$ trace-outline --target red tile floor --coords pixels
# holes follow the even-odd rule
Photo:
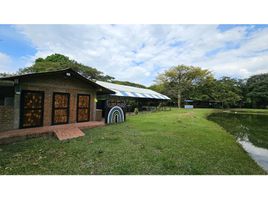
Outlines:
[[[84,136],[84,134],[81,130],[81,129],[98,127],[100,126],[104,126],[106,122],[102,121],[89,121],[91,122],[87,122],[68,124],[61,125],[47,126],[35,128],[29,128],[13,130],[2,132],[0,132],[0,143],[6,143],[2,141],[5,141],[10,140],[13,138],[28,137],[32,137],[45,134],[53,134],[60,140],[72,139],[73,138]]]

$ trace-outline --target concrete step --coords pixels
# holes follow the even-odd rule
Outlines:
[[[85,135],[79,128],[73,127],[75,128],[65,128],[55,129],[54,132],[56,136],[59,140],[65,140],[74,138],[81,137]]]

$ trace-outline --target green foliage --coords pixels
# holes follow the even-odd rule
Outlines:
[[[211,78],[212,76],[211,72],[207,70],[202,69],[199,67],[188,66],[182,65],[178,65],[180,66],[172,67],[161,74],[156,78],[156,82],[159,86],[160,90],[163,86],[166,95],[170,97],[174,100],[177,99],[178,101],[178,105],[180,108],[181,98],[189,98],[191,95],[191,91],[195,91],[197,87],[203,84],[206,80]],[[157,86],[152,86],[155,87]]]
[[[116,84],[123,85],[131,86],[141,88],[146,88],[146,86],[139,84],[127,81],[124,81],[115,80],[111,81],[111,82]]]
[[[215,87],[216,83],[216,79],[211,75],[207,77],[206,77],[203,81],[196,85],[189,91],[188,90],[188,95],[187,97],[188,99],[201,100],[207,101],[213,99],[212,94],[213,96],[213,91]]]
[[[264,74],[261,74],[252,76],[248,79],[246,84],[247,88],[247,96],[252,104],[253,107],[259,107],[266,108],[264,107],[268,106],[268,73]]]
[[[47,56],[45,59],[41,58],[37,58],[32,66],[24,68],[19,70],[19,74],[31,73],[44,72],[51,71],[60,70],[68,68],[71,68],[80,73],[84,76],[90,79],[96,80],[109,81],[113,80],[114,78],[110,76],[104,74],[103,72],[99,71],[95,68],[84,65],[74,60],[72,60],[68,57],[60,54],[54,54]]]
[[[156,84],[151,86],[150,88],[159,92],[165,94],[170,97],[174,100],[178,100],[178,104],[180,103],[180,99],[190,99],[202,101],[212,102],[216,102],[220,103],[224,107],[236,107],[241,106],[241,102],[246,100],[246,91],[245,80],[235,79],[228,77],[223,77],[217,80],[213,76],[210,71],[201,69],[200,67],[187,66],[183,65],[179,65],[179,66],[171,68],[158,76],[156,80]]]
[[[151,86],[147,88],[150,89],[156,91],[163,94],[166,94],[167,92],[164,84],[161,83],[152,85]]]
[[[237,106],[240,101],[241,101],[242,97],[242,92],[239,86],[238,81],[238,80],[227,77],[224,77],[216,81],[212,93],[212,98],[217,101],[222,102],[223,106],[229,108],[227,107],[233,106]]]
[[[7,73],[0,73],[0,79],[2,77],[6,77],[14,75],[15,74]]]

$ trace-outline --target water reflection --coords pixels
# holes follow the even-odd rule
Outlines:
[[[266,149],[254,146],[253,144],[248,141],[238,140],[238,141],[242,146],[249,154],[264,170],[268,172],[268,150]]]
[[[239,113],[223,112],[218,113],[214,113],[207,118],[214,121],[220,125],[229,132],[236,136],[237,140],[241,145],[258,164],[264,169],[268,172],[268,115],[256,114]]]

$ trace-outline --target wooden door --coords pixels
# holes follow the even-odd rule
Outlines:
[[[43,122],[44,104],[44,92],[40,91],[35,91],[23,90],[21,94],[21,104],[20,109],[21,107],[20,118],[20,128],[38,127],[43,126]]]
[[[90,95],[88,95],[78,94],[77,97],[77,122],[85,122],[90,120]]]
[[[69,121],[69,110],[70,98],[70,94],[68,93],[53,93],[53,99],[52,116],[52,123],[53,125],[62,124],[67,124]]]

